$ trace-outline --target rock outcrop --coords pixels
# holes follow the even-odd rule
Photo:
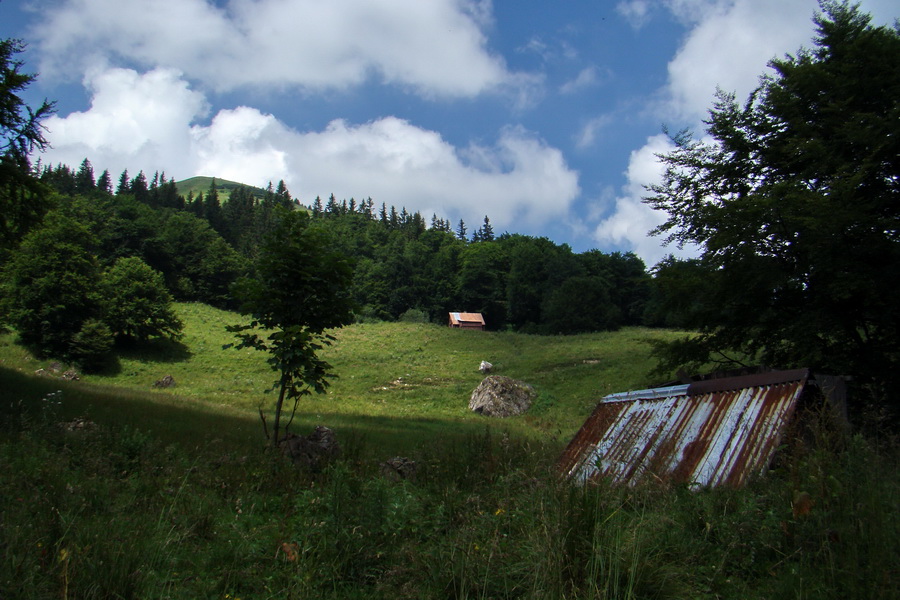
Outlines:
[[[522,414],[529,409],[536,395],[534,389],[528,384],[503,376],[492,375],[485,378],[482,382],[473,392],[469,402],[469,409],[486,416],[499,417],[508,417]]]

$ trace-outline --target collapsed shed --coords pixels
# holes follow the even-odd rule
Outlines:
[[[698,487],[723,485],[741,486],[754,476],[763,474],[797,414],[798,406],[811,396],[830,399],[834,403],[843,402],[843,381],[832,377],[814,377],[807,368],[722,378],[610,395],[602,400],[566,448],[557,464],[561,473],[579,483],[605,478],[617,483],[632,485],[645,478],[652,477]]]
[[[453,328],[485,330],[485,321],[483,316],[481,313],[459,312],[449,312],[449,327]]]

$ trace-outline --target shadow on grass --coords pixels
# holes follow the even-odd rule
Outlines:
[[[123,358],[145,362],[174,363],[187,361],[192,357],[192,353],[186,345],[180,342],[164,339],[154,339],[146,342],[118,345],[116,349],[119,356]]]
[[[140,429],[167,443],[176,443],[192,450],[243,451],[265,447],[266,441],[258,413],[253,409],[240,410],[206,403],[194,398],[182,397],[165,392],[143,391],[29,375],[0,365],[0,419],[9,419],[9,410],[41,411],[44,398],[61,391],[61,402],[54,417],[61,421],[82,417],[107,426]],[[334,430],[339,440],[354,440],[354,444],[361,446],[361,458],[383,460],[395,455],[415,453],[438,442],[443,445],[464,441],[472,436],[483,435],[488,428],[497,435],[503,435],[505,428],[502,423],[485,421],[357,415],[303,411],[301,406],[291,426],[291,431],[303,435],[310,433],[316,425],[324,425]],[[266,415],[271,426],[272,415]]]

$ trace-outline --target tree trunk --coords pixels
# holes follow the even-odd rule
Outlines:
[[[273,445],[277,447],[279,443],[280,429],[280,421],[284,399],[290,376],[284,371],[281,378],[279,396],[275,407],[274,428],[272,440]]]

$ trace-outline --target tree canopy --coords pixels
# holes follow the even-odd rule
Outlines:
[[[685,132],[672,136],[677,148],[661,157],[667,168],[662,182],[650,188],[646,203],[669,214],[657,231],[672,242],[700,244],[705,274],[688,293],[704,297],[700,309],[684,312],[701,336],[669,348],[670,366],[678,362],[700,364],[716,356],[761,361],[772,366],[806,366],[881,380],[900,366],[900,307],[894,300],[894,283],[900,272],[900,30],[872,25],[870,17],[846,2],[821,2],[813,48],[770,61],[773,71],[742,105],[732,95],[721,90],[706,122],[709,142]]]

